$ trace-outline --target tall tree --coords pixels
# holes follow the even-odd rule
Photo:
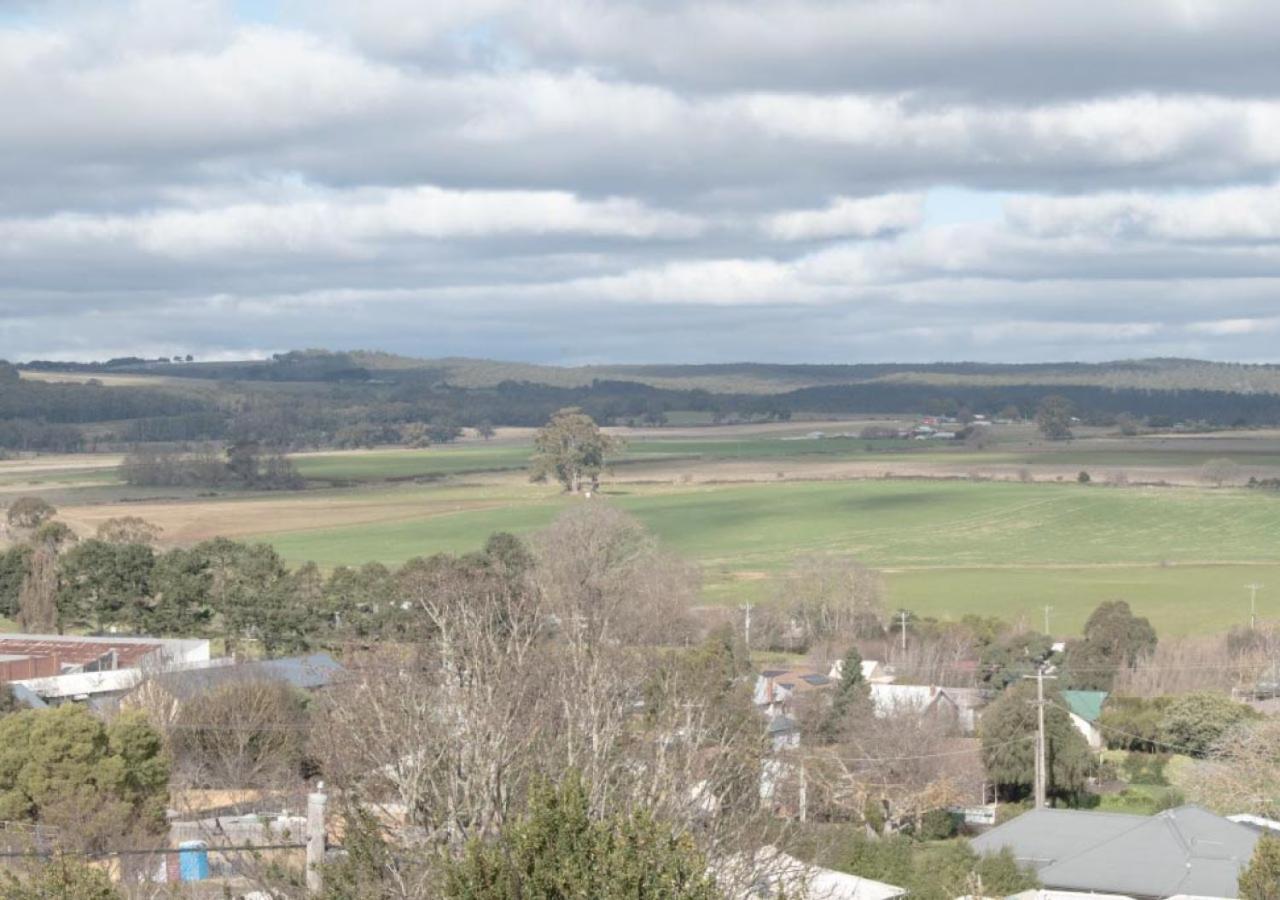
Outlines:
[[[576,406],[557,411],[547,424],[537,432],[534,441],[535,452],[532,460],[531,477],[536,483],[553,479],[563,485],[566,492],[577,493],[584,480],[589,480],[593,491],[598,489],[599,477],[606,465],[608,455],[617,451],[623,446],[621,441],[603,433],[592,418]]]
[[[1122,668],[1132,668],[1143,658],[1155,650],[1158,640],[1155,630],[1147,618],[1136,616],[1126,601],[1105,601],[1095,609],[1086,622],[1082,639],[1071,643],[1068,647],[1066,657],[1066,673],[1068,686],[1074,689],[1110,690],[1116,674]]]
[[[1015,798],[1029,793],[1034,783],[1037,714],[1034,689],[1028,681],[1008,689],[986,711],[981,722],[980,732],[983,762],[990,779]],[[1085,739],[1072,723],[1064,702],[1058,692],[1047,692],[1045,718],[1048,794],[1059,798],[1073,799],[1083,791],[1086,781],[1094,766],[1093,756]]]
[[[1050,395],[1043,398],[1037,406],[1036,415],[1036,424],[1042,436],[1047,440],[1056,441],[1070,440],[1072,436],[1071,425],[1073,413],[1073,406],[1070,400],[1060,395]]]
[[[868,711],[870,704],[870,687],[862,673],[862,657],[856,646],[851,646],[841,661],[841,679],[833,691],[830,707],[821,720],[818,730],[820,739],[829,743],[837,741],[852,714]]]

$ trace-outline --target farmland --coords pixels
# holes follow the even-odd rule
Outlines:
[[[795,423],[755,428],[701,427],[634,430],[598,498],[568,498],[553,486],[528,484],[523,472],[530,451],[528,430],[506,429],[493,441],[472,440],[441,447],[297,454],[295,461],[310,487],[295,493],[130,488],[120,483],[113,456],[41,457],[0,463],[0,495],[40,492],[57,502],[66,521],[84,535],[106,518],[128,513],[161,525],[166,543],[187,544],[217,535],[271,542],[293,564],[311,560],[326,568],[375,561],[394,565],[421,554],[474,550],[492,531],[532,532],[575,503],[610,503],[638,517],[671,548],[702,566],[706,603],[768,602],[776,594],[777,577],[798,554],[847,553],[885,572],[890,605],[946,618],[974,612],[1037,622],[1050,604],[1055,631],[1075,630],[1101,599],[1126,598],[1166,632],[1188,633],[1243,621],[1245,582],[1280,583],[1280,498],[1269,492],[1207,487],[1198,472],[1205,460],[1228,455],[1246,475],[1272,476],[1280,462],[1280,440],[1272,433],[1134,438],[1092,433],[1066,446],[1041,443],[1026,426],[1001,427],[983,449],[948,442],[868,441],[849,437],[804,438],[815,427],[833,434],[855,433],[859,423]],[[1260,596],[1261,614],[1280,617],[1280,603]],[[1076,484],[1079,469],[1093,469],[1094,484]]]

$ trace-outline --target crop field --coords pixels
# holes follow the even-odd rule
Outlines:
[[[819,552],[848,553],[886,572],[891,604],[927,614],[952,617],[973,612],[1039,622],[1043,605],[1053,605],[1055,629],[1077,629],[1094,605],[1104,599],[1127,599],[1165,631],[1186,633],[1243,621],[1244,583],[1255,580],[1280,584],[1280,498],[1236,490],[1081,487],[1076,485],[874,480],[851,482],[718,486],[624,487],[591,501],[563,497],[552,488],[516,487],[489,490],[479,507],[462,506],[459,494],[437,500],[425,489],[419,515],[400,508],[397,520],[257,533],[293,561],[313,560],[327,567],[377,560],[393,565],[419,554],[473,549],[497,529],[525,533],[550,522],[560,511],[576,503],[606,501],[637,516],[675,550],[703,565],[708,602],[762,601],[774,596],[776,577],[797,555]],[[1280,605],[1263,594],[1260,614],[1280,616]]]
[[[494,531],[532,532],[577,503],[610,503],[637,516],[670,547],[703,567],[706,603],[766,602],[776,596],[778,577],[799,554],[846,553],[885,572],[890,606],[948,618],[971,612],[1041,623],[1044,605],[1051,606],[1055,632],[1075,631],[1101,599],[1127,599],[1170,634],[1222,628],[1245,619],[1246,582],[1280,585],[1280,494],[1202,485],[1198,468],[1205,459],[1226,456],[1241,464],[1243,474],[1280,475],[1280,435],[1119,439],[1092,437],[1063,447],[1038,443],[1012,428],[986,449],[922,442],[800,437],[814,425],[793,423],[764,433],[680,427],[630,437],[626,453],[596,499],[568,498],[554,486],[529,484],[523,472],[531,449],[525,432],[440,447],[298,454],[294,459],[311,486],[305,491],[264,493],[128,487],[118,481],[118,457],[48,457],[0,462],[0,502],[24,492],[40,493],[57,503],[62,519],[84,535],[110,516],[136,514],[160,526],[164,543],[186,544],[218,535],[270,541],[292,562],[314,561],[327,568],[375,560],[394,565],[421,554],[474,550]],[[1135,482],[1169,480],[1179,486],[1075,484],[1075,473],[1082,468],[1101,481],[1120,468]],[[1266,589],[1259,595],[1260,614],[1280,619],[1280,603]],[[1022,484],[1017,475],[1025,465],[1035,480]]]

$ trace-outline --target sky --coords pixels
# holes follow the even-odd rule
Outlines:
[[[1276,362],[1280,326],[1280,3],[1270,0],[474,0],[463,3],[376,0],[0,0],[0,359],[96,359],[124,355],[248,358],[294,348],[377,349],[419,356],[475,356],[565,364],[633,362],[1089,361],[1160,355]]]

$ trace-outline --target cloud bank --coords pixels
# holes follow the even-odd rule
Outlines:
[[[0,5],[0,357],[77,358],[182,352],[211,357],[311,346],[380,348],[422,355],[482,355],[555,362],[772,360],[1095,359],[1156,354],[1271,359],[1280,312],[1280,10],[1274,3],[1140,0],[1128,4],[917,0],[895,3],[802,0],[681,3],[646,0],[481,0],[468,4],[183,0],[65,2]]]

